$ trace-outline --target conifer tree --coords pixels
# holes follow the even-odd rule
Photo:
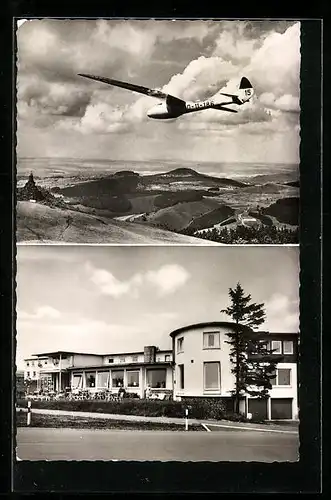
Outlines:
[[[279,360],[275,356],[271,356],[272,352],[268,347],[261,334],[255,330],[265,322],[265,312],[263,303],[252,303],[251,294],[245,295],[244,290],[238,282],[235,289],[229,288],[229,293],[231,304],[225,309],[220,311],[231,317],[235,323],[235,328],[233,332],[227,333],[230,341],[225,341],[231,346],[230,355],[230,360],[232,364],[232,372],[235,376],[235,388],[232,392],[235,404],[235,412],[239,414],[239,403],[242,396],[248,394],[262,398],[268,396],[268,390],[272,387],[271,380],[274,376],[276,364]]]

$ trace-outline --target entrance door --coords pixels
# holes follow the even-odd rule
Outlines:
[[[271,401],[271,419],[292,419],[292,398],[272,398]]]
[[[267,418],[267,400],[265,399],[255,399],[249,398],[248,401],[248,413],[251,413],[253,418],[261,420],[266,420]]]

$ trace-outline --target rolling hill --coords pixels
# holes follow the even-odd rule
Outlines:
[[[203,200],[180,203],[164,208],[160,209],[156,212],[146,216],[146,221],[149,225],[158,226],[171,231],[180,231],[189,225],[194,219],[214,210],[220,204],[216,201],[211,199],[201,199]]]
[[[273,216],[281,223],[292,225],[298,225],[299,221],[299,199],[295,197],[291,198],[285,198],[277,200],[276,202],[265,208],[262,208],[261,212],[266,215]]]
[[[206,244],[202,240],[139,224],[128,223],[107,218],[98,217],[72,210],[68,210],[57,207],[52,208],[46,205],[24,201],[18,201],[16,214],[17,224],[16,238],[18,243],[101,243],[124,244],[193,244],[197,245]]]
[[[223,186],[242,187],[246,185],[245,183],[232,179],[215,177],[199,173],[193,169],[189,168],[178,168],[165,173],[157,174],[153,174],[144,176],[144,184],[147,185],[150,183],[163,183],[168,184],[169,182],[180,181],[187,183],[193,182],[200,181],[205,184],[206,180],[212,186]]]

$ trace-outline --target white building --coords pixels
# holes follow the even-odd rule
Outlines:
[[[234,323],[226,322],[208,322],[183,327],[172,332],[175,371],[174,384],[174,399],[180,399],[194,397],[220,397],[230,410],[232,404],[231,393],[235,385],[235,378],[231,371],[229,339],[226,332],[234,331]],[[270,399],[263,400],[247,396],[242,402],[241,411],[266,419],[298,419],[298,382],[297,367],[298,335],[291,333],[279,333],[259,332],[274,351],[272,356],[281,356],[282,361],[277,363],[276,376],[273,382],[273,388],[269,391]]]
[[[151,387],[151,393],[172,395],[174,400],[185,400],[185,398],[217,398],[222,400],[229,410],[233,410],[233,400],[230,395],[235,385],[234,375],[231,373],[230,350],[227,333],[234,330],[236,324],[229,322],[207,322],[182,327],[170,333],[172,348],[161,350],[154,346],[145,346],[143,351],[107,354],[93,354],[61,351],[40,353],[26,360],[25,378],[36,380],[38,389],[45,387],[60,391],[66,388],[75,389],[85,389],[92,393],[106,389],[116,394],[122,385],[128,393],[133,393],[141,398],[145,397],[147,387]],[[264,400],[253,398],[248,395],[241,401],[241,411],[265,419],[298,419],[298,376],[297,369],[298,347],[298,333],[278,333],[260,332],[265,342],[269,343],[278,361],[273,387],[269,392],[270,397]]]

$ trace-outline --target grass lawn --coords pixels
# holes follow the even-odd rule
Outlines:
[[[171,423],[137,422],[114,420],[90,418],[86,417],[78,417],[62,415],[60,416],[37,414],[32,414],[30,427],[63,428],[94,429],[107,429],[130,430],[142,430],[181,431],[185,430],[184,424],[182,425]],[[27,414],[24,412],[17,412],[16,417],[16,423],[17,427],[27,427]],[[189,425],[189,431],[205,431],[205,429],[200,425]]]

